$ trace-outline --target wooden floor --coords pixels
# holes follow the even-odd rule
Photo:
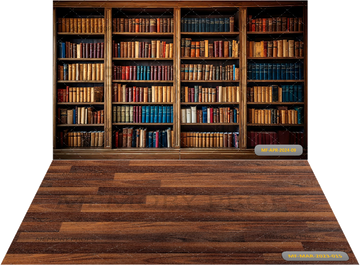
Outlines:
[[[305,262],[286,262],[281,257],[282,251],[343,251],[349,254],[350,260],[338,264],[358,264],[307,161],[218,161],[133,160],[121,161],[68,161],[53,161],[43,181],[3,262],[8,264],[147,264],[299,264]],[[310,262],[322,264],[327,262]]]

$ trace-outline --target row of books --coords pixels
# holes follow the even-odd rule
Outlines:
[[[64,102],[82,102],[86,103],[97,102],[103,102],[104,94],[104,87],[72,87],[66,86],[66,88],[62,89],[57,89],[57,101],[61,103]]]
[[[234,17],[197,17],[193,18],[181,18],[181,31],[184,32],[234,32]]]
[[[104,124],[104,110],[96,110],[92,107],[77,107],[73,109],[68,109],[58,108],[58,114],[60,118],[59,121],[60,124]]]
[[[136,128],[138,129],[130,128],[123,128],[122,130],[118,130],[114,132],[114,144],[115,148],[170,148],[174,146],[174,132],[169,128],[165,130],[148,131],[148,128]]]
[[[257,42],[253,41],[247,41],[247,49],[248,57],[277,57],[281,58],[286,57],[292,58],[293,57],[304,57],[304,41],[299,41],[283,39],[284,40],[262,41]]]
[[[174,97],[173,86],[162,86],[140,87],[135,86],[129,87],[116,83],[113,86],[113,102],[151,102],[168,103],[175,102]]]
[[[59,45],[59,58],[104,58],[104,42],[90,43],[78,43],[64,42],[60,42]]]
[[[189,108],[181,108],[181,123],[237,123],[239,118],[239,108],[222,107],[218,107],[218,108],[203,106],[198,110],[196,106],[192,106]]]
[[[173,65],[145,65],[123,66],[119,66],[113,65],[113,79],[116,80],[173,80]]]
[[[239,41],[233,40],[227,41],[223,40],[213,41],[213,43],[209,43],[209,40],[198,41],[194,41],[190,38],[181,38],[181,57],[232,57],[236,58],[239,57]]]
[[[155,18],[113,18],[113,32],[159,32],[157,33],[166,32],[174,32],[174,18],[167,18],[163,17],[159,18]]]
[[[256,18],[249,14],[248,19],[248,31],[253,32],[265,32],[288,31],[302,31],[303,29],[303,19],[300,17],[282,17],[260,18]]]
[[[104,132],[102,131],[88,131],[90,132],[82,131],[76,132],[65,130],[60,132],[59,133],[59,145],[61,148],[66,147],[102,147],[104,143]]]
[[[224,65],[214,65],[192,64],[181,64],[181,80],[239,80],[239,68],[235,66],[235,64],[223,66]]]
[[[260,131],[262,132],[254,131],[248,131],[247,144],[247,148],[252,148],[256,146],[256,145],[265,144],[271,145],[276,144],[296,144],[304,146],[304,133],[302,132],[293,132],[286,130],[280,130],[278,131]]]
[[[102,63],[75,63],[73,64],[68,64],[58,65],[58,79],[61,80],[66,80],[87,81],[100,81],[104,80],[104,64]]]
[[[181,91],[181,102],[236,102],[240,102],[240,86],[217,86],[214,88],[210,88],[204,87],[197,85],[193,86],[195,87],[182,86]]]
[[[282,85],[281,87],[277,85],[273,85],[271,86],[260,86],[248,87],[247,94],[247,101],[250,102],[303,102],[304,98],[303,85]]]
[[[239,132],[181,132],[180,136],[181,138],[181,147],[186,148],[233,148],[231,147],[239,148]]]
[[[103,18],[58,18],[57,25],[58,32],[79,33],[104,33],[105,29],[105,19]]]
[[[121,42],[117,43],[113,40],[113,57],[118,58],[173,58],[173,44],[165,41],[157,40],[151,40],[151,42],[143,41],[139,41]]]
[[[284,106],[280,106],[276,108],[264,109],[258,109],[248,108],[248,123],[253,124],[303,124],[303,107],[294,107],[293,109],[289,109]]]
[[[303,69],[303,62],[289,63],[253,63],[249,62],[248,65],[247,72],[248,80],[304,80]]]
[[[113,122],[116,123],[173,123],[173,106],[153,106],[155,105],[147,106],[135,106],[123,105],[121,106],[113,106]]]

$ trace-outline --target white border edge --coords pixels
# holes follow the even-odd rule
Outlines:
[[[309,159],[308,161],[311,168],[325,196],[325,197],[329,204],[331,209],[334,213],[335,217],[339,224],[341,229],[342,230],[347,241],[358,263],[360,264],[360,259],[357,251],[347,231],[343,222],[340,217],[340,216],[337,211],[334,204],[331,199],[328,192],[327,191],[324,184],[321,179],[319,174],[316,169],[314,163]]]
[[[9,239],[1,255],[0,260],[0,264],[2,264],[9,249],[20,227],[20,226],[24,219],[26,214],[29,209],[31,204],[35,197],[35,196],[39,189],[43,180],[44,180],[46,174],[49,169],[51,164],[53,160],[49,158],[49,159],[37,183],[36,184],[34,189],[30,196],[30,197],[17,223],[12,233],[11,234]]]

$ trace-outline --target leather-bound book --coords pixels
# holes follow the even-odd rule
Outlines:
[[[300,41],[299,54],[300,57],[303,57],[304,55],[304,42],[302,41]]]
[[[167,30],[165,31],[169,32],[173,32],[171,30],[171,18],[167,18]]]
[[[297,31],[303,31],[303,20],[302,18],[298,18],[296,23],[296,19],[294,19],[294,31],[295,29],[295,25],[297,25]]]
[[[276,20],[276,31],[281,31],[282,29],[282,18],[281,17],[277,17]]]
[[[287,31],[287,18],[286,17],[282,17],[281,20],[281,30],[283,31]]]
[[[229,41],[225,41],[223,42],[224,44],[223,57],[229,57]]]
[[[214,57],[219,57],[219,41],[214,41],[214,45],[213,43],[214,47]]]
[[[154,18],[150,18],[150,32],[157,32],[156,21],[156,19]]]
[[[218,42],[218,57],[224,57],[223,54],[223,41],[221,40],[219,41]]]
[[[135,32],[140,32],[140,20],[141,19],[137,18],[135,20]]]
[[[191,46],[190,57],[196,57],[196,42],[195,41],[191,41]]]
[[[288,50],[288,56],[290,57],[294,57],[295,55],[295,41],[293,40],[289,40],[288,43],[288,47],[289,45]]]
[[[230,23],[229,24],[230,28],[230,32],[234,32],[234,17],[230,17]]]
[[[196,41],[195,44],[195,57],[200,57],[200,41]]]
[[[208,54],[209,56],[207,57],[214,57],[214,44],[213,43],[209,43],[208,48],[209,49]]]

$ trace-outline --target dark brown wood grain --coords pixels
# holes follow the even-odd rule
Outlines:
[[[282,161],[188,160],[136,160],[77,161],[53,161],[4,259],[3,264],[286,264],[306,264],[306,262],[285,262],[280,255],[284,251],[345,251],[351,259],[340,264],[358,264],[356,259],[307,161],[290,160]],[[326,262],[312,262],[312,264],[326,264]]]

